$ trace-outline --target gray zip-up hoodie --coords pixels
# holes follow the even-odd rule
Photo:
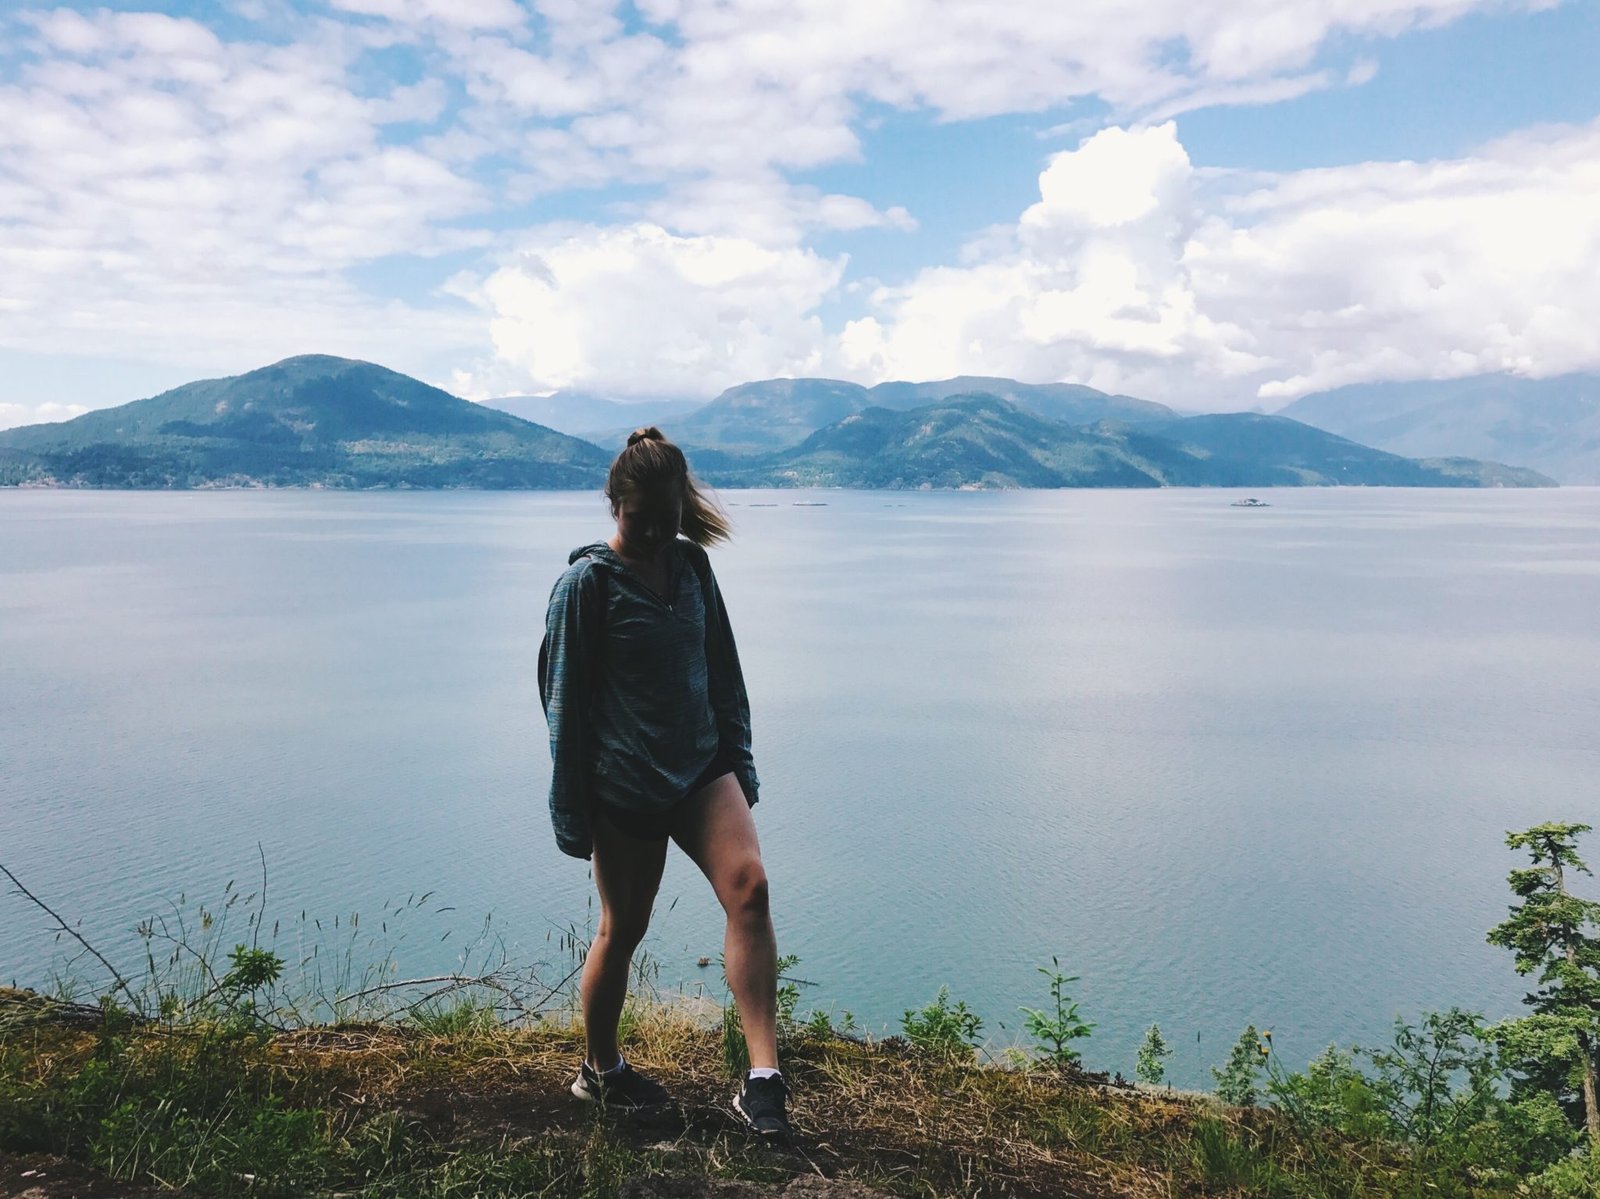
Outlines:
[[[749,704],[730,625],[705,550],[681,537],[671,547],[668,595],[657,595],[603,542],[575,549],[551,592],[540,659],[540,692],[548,722],[553,768],[549,805],[558,846],[565,854],[588,859],[592,851],[590,812],[595,799],[627,809],[658,812],[678,802],[720,749],[729,759],[749,805],[758,801],[758,781],[752,758]]]

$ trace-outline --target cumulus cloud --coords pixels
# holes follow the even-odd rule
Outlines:
[[[223,368],[312,347],[394,362],[469,362],[461,383],[481,391],[581,384],[703,392],[744,377],[825,371],[866,379],[975,370],[1082,381],[1163,396],[1284,395],[1377,368],[1430,372],[1594,360],[1572,296],[1590,297],[1587,209],[1592,130],[1516,138],[1456,163],[1380,164],[1241,182],[1195,170],[1164,117],[1199,106],[1267,102],[1372,77],[1361,43],[1521,0],[1152,0],[1041,4],[1033,0],[637,0],[630,6],[579,0],[328,0],[313,18],[270,0],[234,0],[233,10],[274,26],[270,40],[228,40],[202,22],[151,13],[50,9],[5,19],[13,48],[0,79],[0,346],[165,358]],[[946,121],[1063,108],[1092,95],[1120,121],[1048,164],[1037,203],[948,263],[876,292],[866,315],[830,332],[822,315],[850,288],[845,263],[808,247],[822,233],[916,228],[916,196],[869,201],[804,183],[798,173],[863,157],[862,114],[888,107]],[[476,257],[447,297],[401,304],[356,284],[364,271],[451,254]],[[563,194],[570,214],[576,188],[609,188],[576,225],[519,230],[507,210]],[[373,89],[386,76],[372,49],[410,56],[422,79]],[[1531,228],[1568,239],[1565,264]]]
[[[1193,169],[1171,123],[1139,130],[1108,129],[1087,140],[1080,149],[1055,156],[1040,177],[1041,199],[1023,213],[1008,238],[992,240],[989,253],[966,266],[928,269],[903,287],[883,288],[873,297],[877,314],[849,324],[840,337],[841,360],[852,373],[875,378],[935,377],[965,373],[1003,374],[1030,379],[1068,379],[1112,390],[1150,390],[1176,363],[1201,364],[1214,376],[1229,377],[1256,365],[1243,330],[1221,325],[1198,307],[1183,256],[1199,215],[1192,189]]]
[[[815,310],[838,284],[845,264],[797,247],[775,249],[737,236],[678,236],[655,224],[641,223],[618,228],[579,227],[545,230],[505,265],[481,280],[461,279],[457,290],[482,308],[488,318],[497,360],[460,374],[455,383],[467,395],[512,390],[551,390],[580,384],[626,392],[705,394],[754,377],[813,374],[821,368],[824,330]]]
[[[348,279],[349,268],[397,254],[437,254],[488,239],[446,223],[488,205],[480,185],[423,152],[385,141],[386,122],[423,118],[440,107],[438,89],[426,83],[367,98],[354,91],[348,77],[357,47],[333,36],[302,43],[226,43],[198,22],[154,14],[56,11],[28,18],[41,53],[0,89],[0,208],[7,214],[7,235],[0,243],[0,343],[34,350],[168,356],[197,365],[337,345],[417,361],[400,329],[425,330],[434,343],[477,341],[458,315],[416,312],[362,294]]]
[[[1376,378],[1447,377],[1494,371],[1544,375],[1600,366],[1600,329],[1589,318],[1600,299],[1600,126],[1535,129],[1495,142],[1468,158],[1422,163],[1371,163],[1236,181],[1222,175],[1220,188],[1202,188],[1172,125],[1102,132],[1054,158],[1040,177],[1041,199],[965,266],[927,269],[903,286],[878,290],[873,314],[844,328],[837,347],[846,370],[867,380],[973,373],[1070,380],[1201,407],[1290,398],[1311,391]]]
[[[612,5],[547,0],[536,6],[545,37],[531,40],[525,29],[423,34],[450,72],[462,78],[475,106],[462,118],[475,137],[455,142],[460,152],[514,154],[554,148],[550,155],[529,154],[539,188],[616,182],[678,187],[686,180],[736,180],[764,170],[792,171],[861,158],[857,128],[866,105],[925,111],[944,121],[1058,109],[1091,95],[1108,104],[1115,116],[1152,123],[1203,106],[1269,103],[1372,76],[1368,61],[1337,70],[1314,62],[1333,36],[1381,37],[1451,20],[1473,9],[1506,7],[1502,0],[1158,0],[1041,4],[1033,0],[902,0],[867,5],[851,0],[674,0],[634,5],[646,25],[619,22]],[[398,11],[421,0],[361,0]],[[530,119],[543,122],[537,144],[528,142]]]
[[[1447,377],[1501,371],[1541,376],[1600,366],[1600,329],[1591,318],[1600,303],[1600,121],[1587,126],[1537,129],[1499,140],[1467,158],[1423,163],[1376,163],[1295,174],[1239,198],[1203,227],[1188,261],[1197,292],[1212,311],[1251,314],[1276,363],[1259,386],[1264,398],[1285,398],[1350,382],[1387,377]]]

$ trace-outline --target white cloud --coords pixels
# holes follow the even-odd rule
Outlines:
[[[513,27],[523,23],[527,17],[513,0],[329,0],[331,7],[357,15],[378,17],[404,24],[438,24],[443,26],[467,29]]]
[[[423,361],[412,338],[420,336],[433,346],[484,344],[464,322],[469,312],[422,313],[362,294],[347,280],[348,269],[389,256],[441,253],[487,239],[445,223],[490,205],[482,187],[415,149],[384,143],[383,125],[394,120],[425,118],[442,104],[438,87],[427,82],[370,98],[356,94],[347,78],[357,49],[333,31],[298,44],[224,43],[201,24],[157,15],[100,12],[89,18],[60,11],[31,19],[36,35],[55,50],[0,87],[0,197],[9,225],[0,246],[0,344],[37,351],[164,356],[188,363],[230,365],[337,344],[366,355]]]
[[[465,120],[486,147],[510,153],[526,147],[527,119],[559,121],[560,155],[531,167],[544,186],[738,180],[766,170],[791,171],[861,157],[856,128],[865,103],[924,110],[948,120],[1062,108],[1078,98],[1097,96],[1119,116],[1151,122],[1202,106],[1274,103],[1343,81],[1352,86],[1371,78],[1371,64],[1357,63],[1345,71],[1309,68],[1332,35],[1385,36],[1452,19],[1470,10],[1506,7],[1500,0],[1150,0],[1041,4],[1031,0],[791,0],[676,0],[639,7],[654,28],[627,28],[615,18],[613,5],[550,0],[538,6],[548,36],[533,43],[520,31],[439,38],[439,53],[477,102]]]
[[[88,409],[81,405],[50,402],[31,404],[0,402],[0,429],[7,429],[32,424],[64,421],[85,413]]]
[[[813,187],[791,185],[775,172],[766,171],[743,177],[728,177],[691,181],[672,188],[661,199],[649,206],[649,215],[658,222],[683,233],[726,234],[773,246],[795,245],[813,231],[843,231],[876,228],[910,231],[917,227],[916,221],[902,205],[881,210],[859,197],[821,192]]]
[[[482,280],[462,279],[457,288],[487,313],[497,359],[456,377],[456,387],[469,394],[549,390],[580,384],[626,392],[706,394],[757,376],[814,374],[822,367],[823,327],[814,311],[838,284],[844,264],[796,247],[775,249],[735,236],[677,236],[656,225],[643,223],[619,228],[578,227],[546,230],[528,243],[514,259]]]
[[[1087,140],[1080,149],[1055,156],[1040,178],[1041,200],[1024,212],[1009,238],[987,240],[987,254],[968,266],[927,269],[904,287],[880,289],[875,298],[876,315],[849,324],[840,338],[841,360],[854,374],[872,379],[940,377],[964,373],[1011,375],[1026,379],[1067,379],[1113,390],[1151,390],[1178,363],[1187,371],[1199,364],[1215,377],[1228,377],[1255,365],[1242,330],[1220,324],[1198,309],[1183,259],[1187,240],[1198,216],[1192,197],[1192,167],[1170,123],[1134,131],[1110,128]]]
[[[902,287],[879,289],[873,315],[849,324],[838,339],[841,360],[864,380],[980,373],[1069,380],[1199,406],[1285,398],[1354,381],[1400,377],[1443,377],[1497,371],[1545,375],[1600,365],[1600,256],[1600,122],[1587,126],[1528,131],[1484,147],[1469,158],[1421,163],[1375,163],[1257,178],[1243,194],[1197,195],[1196,177],[1171,125],[1135,130],[1108,129],[1054,159],[1041,176],[1041,196],[1004,239],[991,237],[969,265],[928,269]]]
[[[1193,167],[1162,116],[1204,105],[1262,103],[1372,77],[1360,44],[1509,0],[1120,0],[1049,4],[1020,0],[635,0],[633,21],[611,0],[329,0],[335,18],[295,16],[275,0],[234,0],[233,9],[274,26],[269,41],[225,41],[203,23],[150,13],[49,11],[26,14],[0,86],[0,346],[146,356],[232,368],[311,347],[415,365],[476,361],[461,377],[474,387],[502,374],[517,390],[577,383],[702,391],[737,378],[823,370],[866,378],[976,370],[1083,381],[1172,397],[1280,394],[1377,369],[1432,371],[1594,359],[1576,297],[1590,297],[1587,208],[1590,132],[1518,138],[1457,163],[1375,165],[1225,184]],[[795,181],[796,172],[863,158],[863,112],[885,106],[950,120],[1062,108],[1094,95],[1123,121],[1049,164],[1037,203],[1006,227],[976,235],[961,260],[876,292],[871,312],[830,337],[820,315],[857,281],[807,244],[828,231],[915,229],[919,194],[869,201]],[[456,290],[475,305],[405,306],[354,285],[363,269],[468,250],[484,254]],[[580,189],[616,187],[566,230],[506,231],[505,210]],[[373,95],[374,47],[412,56],[423,78]],[[735,264],[715,286],[701,277],[710,263]]]
[[[1349,382],[1386,377],[1447,377],[1499,370],[1541,376],[1600,366],[1600,328],[1590,318],[1600,304],[1600,121],[1588,126],[1527,131],[1495,142],[1467,158],[1423,163],[1375,163],[1286,177],[1275,188],[1254,192],[1206,227],[1190,264],[1199,291],[1213,311],[1253,312],[1279,366],[1262,381],[1262,397],[1284,398]]]

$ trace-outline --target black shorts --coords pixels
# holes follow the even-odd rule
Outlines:
[[[632,839],[654,841],[667,839],[676,831],[677,823],[690,799],[707,785],[734,770],[732,761],[720,748],[709,764],[676,802],[664,810],[644,812],[599,800],[595,804],[613,827]]]

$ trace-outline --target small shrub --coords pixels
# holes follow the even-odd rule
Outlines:
[[[1165,1059],[1174,1052],[1164,1040],[1158,1025],[1152,1024],[1145,1037],[1138,1051],[1136,1063],[1135,1075],[1138,1080],[1152,1086],[1160,1085],[1165,1079]]]
[[[1217,1084],[1216,1095],[1222,1102],[1233,1106],[1246,1107],[1254,1106],[1257,1098],[1256,1084],[1263,1069],[1267,1049],[1253,1023],[1247,1027],[1233,1047],[1225,1064],[1220,1068],[1213,1067],[1211,1072]]]
[[[970,1058],[974,1056],[983,1023],[980,1017],[969,1009],[963,1000],[951,1006],[947,986],[941,986],[932,1002],[919,1009],[911,1009],[904,1012],[901,1023],[908,1041],[918,1049],[948,1056]]]
[[[1541,1199],[1591,1199],[1600,1192],[1600,1156],[1592,1152],[1579,1156],[1569,1157],[1550,1166],[1532,1180],[1530,1191]]]
[[[1090,1037],[1095,1026],[1083,1020],[1078,1014],[1079,1004],[1071,1000],[1065,991],[1066,985],[1079,980],[1077,976],[1066,976],[1059,969],[1059,961],[1052,956],[1052,968],[1038,968],[1049,979],[1052,1010],[1021,1008],[1025,1018],[1025,1028],[1034,1039],[1038,1059],[1057,1068],[1080,1065],[1081,1055],[1070,1046],[1073,1040]]]

